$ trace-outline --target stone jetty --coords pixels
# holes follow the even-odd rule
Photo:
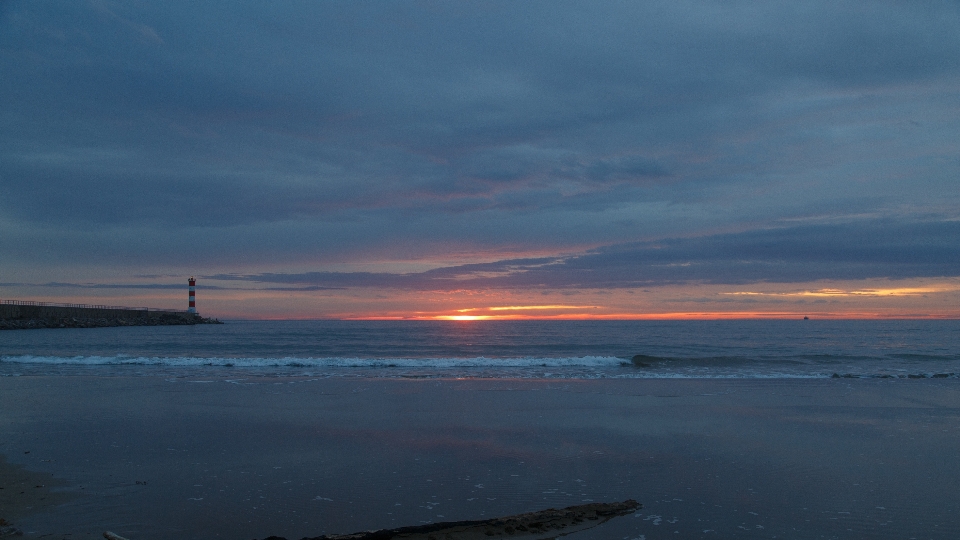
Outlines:
[[[84,328],[130,326],[190,325],[203,324],[222,324],[219,320],[203,317],[198,314],[186,311],[75,304],[60,304],[6,300],[0,302],[0,330],[55,328]]]

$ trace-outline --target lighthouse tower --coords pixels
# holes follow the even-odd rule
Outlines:
[[[196,281],[194,277],[190,277],[188,281],[189,289],[189,297],[188,312],[195,314],[196,312],[195,289]]]

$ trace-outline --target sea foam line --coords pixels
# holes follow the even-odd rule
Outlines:
[[[522,358],[490,358],[484,357],[462,358],[386,358],[326,357],[317,358],[305,357],[256,358],[205,357],[115,356],[52,356],[20,355],[0,357],[0,362],[19,364],[67,365],[143,365],[176,366],[277,367],[292,367],[393,368],[493,368],[516,367],[616,367],[630,363],[625,359],[614,357],[588,356],[581,357],[547,358],[530,357]]]

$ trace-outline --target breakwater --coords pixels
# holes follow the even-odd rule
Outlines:
[[[59,304],[40,302],[5,300],[0,302],[0,330],[52,328],[83,328],[129,326],[190,325],[203,324],[223,324],[218,320],[204,317],[187,311],[77,304]]]

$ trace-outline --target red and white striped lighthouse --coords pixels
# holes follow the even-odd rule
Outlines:
[[[196,281],[194,277],[190,277],[188,281],[189,287],[189,297],[188,312],[192,313],[196,313],[195,289]]]

